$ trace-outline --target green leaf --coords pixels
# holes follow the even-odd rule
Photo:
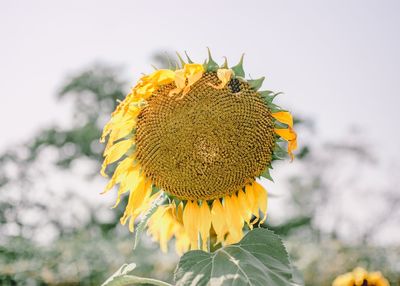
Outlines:
[[[238,64],[231,68],[233,70],[236,77],[240,77],[244,78],[245,77],[245,73],[243,67],[243,61],[244,55],[243,53]]]
[[[175,272],[175,281],[177,286],[190,285],[204,286],[205,285],[246,285],[263,286],[268,285],[279,286],[294,285],[292,279],[292,268],[286,251],[280,238],[271,231],[259,228],[251,231],[237,244],[229,245],[219,249],[212,253],[201,251],[191,251],[182,256]]]
[[[137,284],[146,284],[164,286],[172,286],[171,284],[161,281],[155,279],[140,277],[132,275],[128,275],[128,273],[132,271],[136,268],[136,264],[134,263],[130,263],[132,264],[125,264],[119,269],[100,286],[121,286]]]

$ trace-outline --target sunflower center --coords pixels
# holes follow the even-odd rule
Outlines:
[[[154,184],[168,193],[181,199],[192,200],[210,200],[232,194],[254,180],[266,167],[271,161],[274,144],[274,128],[271,112],[257,93],[246,83],[237,81],[232,82],[222,89],[216,89],[208,84],[218,84],[219,81],[215,73],[207,73],[192,86],[190,92],[180,99],[180,95],[169,96],[169,91],[174,88],[173,84],[163,86],[148,100],[148,104],[141,112],[138,117],[136,136],[136,148],[137,158],[146,176],[152,179]]]

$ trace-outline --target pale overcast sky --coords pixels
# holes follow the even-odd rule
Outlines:
[[[226,55],[234,65],[242,53],[246,53],[245,70],[254,78],[266,75],[265,88],[285,92],[278,100],[296,114],[314,119],[319,140],[342,139],[356,140],[348,130],[357,125],[364,133],[364,142],[380,150],[388,164],[400,156],[398,145],[400,141],[399,123],[400,47],[400,1],[396,0],[346,0],[260,1],[213,0],[191,1],[185,0],[153,1],[121,0],[114,1],[96,0],[48,0],[38,1],[0,0],[0,129],[4,138],[0,143],[0,151],[26,139],[40,128],[56,123],[67,124],[70,115],[69,108],[55,100],[55,94],[65,77],[97,61],[101,61],[125,67],[125,77],[132,85],[142,72],[151,72],[152,54],[158,51],[188,51],[194,60],[204,61],[207,46],[212,49],[215,59],[221,62]],[[368,215],[375,215],[379,196],[357,195],[356,190],[342,189],[341,194],[354,194],[351,200],[346,197],[339,202],[333,201],[326,214],[329,218],[336,209],[344,206],[363,214],[363,221],[371,221]],[[356,172],[362,185],[359,189],[369,191],[365,186],[381,190],[388,178],[396,179],[396,168],[389,171],[381,166],[366,172],[346,162],[339,169],[346,175]],[[400,235],[391,224],[382,236],[398,242]],[[74,182],[64,175],[54,179],[59,185]],[[104,181],[87,192],[97,198]],[[282,209],[278,203],[271,203],[271,213],[274,217]],[[299,142],[313,140],[308,132],[299,133]],[[271,189],[277,194],[282,186],[277,183]],[[325,219],[325,223],[329,228],[329,220]],[[361,199],[369,199],[366,203]]]
[[[265,88],[286,92],[279,101],[296,113],[315,119],[318,132],[322,138],[329,139],[344,135],[351,125],[360,126],[371,139],[370,144],[379,144],[389,157],[399,154],[397,147],[400,137],[397,125],[399,120],[400,48],[400,1],[353,1],[349,0],[331,1],[212,1],[208,0],[196,1],[122,1],[93,0],[89,1],[34,1],[0,0],[0,98],[0,127],[4,138],[0,144],[0,150],[32,134],[42,126],[64,121],[69,111],[55,102],[54,95],[64,76],[99,60],[126,67],[126,78],[132,82],[143,72],[151,71],[152,53],[159,50],[178,51],[187,50],[194,59],[201,61],[205,58],[208,45],[219,61],[226,55],[234,64],[242,52],[246,53],[245,68],[253,77],[266,76]]]

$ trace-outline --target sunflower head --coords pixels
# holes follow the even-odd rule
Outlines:
[[[364,268],[358,267],[351,272],[338,276],[334,281],[332,286],[391,286],[386,278],[382,276],[381,272],[367,272]]]
[[[189,58],[186,64],[179,55],[181,67],[177,69],[161,69],[143,77],[116,109],[104,129],[102,140],[108,137],[108,142],[104,152],[103,175],[108,165],[118,163],[105,192],[109,190],[116,184],[120,184],[117,200],[118,205],[122,194],[129,192],[128,204],[121,221],[124,225],[128,220],[131,231],[138,216],[153,208],[157,198],[162,197],[161,204],[149,220],[149,231],[166,249],[166,241],[173,237],[177,238],[177,248],[183,251],[200,247],[206,249],[212,232],[217,243],[234,243],[241,239],[245,222],[251,229],[256,221],[266,216],[267,193],[255,179],[261,176],[271,179],[269,173],[272,161],[280,158],[285,151],[279,146],[286,140],[288,154],[293,159],[292,151],[297,148],[296,135],[293,129],[293,119],[289,112],[282,110],[272,102],[276,94],[270,91],[258,91],[264,79],[246,80],[243,68],[243,56],[238,64],[230,68],[226,62],[220,67],[215,62],[209,53],[209,59],[203,64],[193,63]]]

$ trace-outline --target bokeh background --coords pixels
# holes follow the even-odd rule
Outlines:
[[[250,77],[267,76],[263,88],[284,92],[277,101],[293,112],[296,118],[300,146],[295,162],[282,161],[276,164],[272,172],[275,182],[260,181],[270,192],[268,226],[283,237],[293,261],[304,277],[306,285],[330,285],[334,277],[359,266],[372,270],[381,270],[393,285],[400,285],[400,170],[399,133],[400,33],[400,2],[395,0],[281,1],[177,1],[111,1],[99,0],[39,1],[0,0],[0,128],[3,138],[0,142],[0,285],[98,285],[125,262],[138,263],[136,274],[171,281],[178,257],[171,246],[169,254],[162,254],[145,234],[137,250],[133,251],[133,236],[117,222],[124,206],[111,211],[115,193],[99,195],[107,181],[98,174],[103,146],[98,141],[102,127],[118,101],[123,98],[141,74],[151,72],[152,66],[165,67],[167,55],[173,58],[175,51],[188,51],[192,59],[202,62],[206,56],[206,46],[212,50],[214,59],[222,63],[224,55],[234,65],[245,52],[245,69]]]

